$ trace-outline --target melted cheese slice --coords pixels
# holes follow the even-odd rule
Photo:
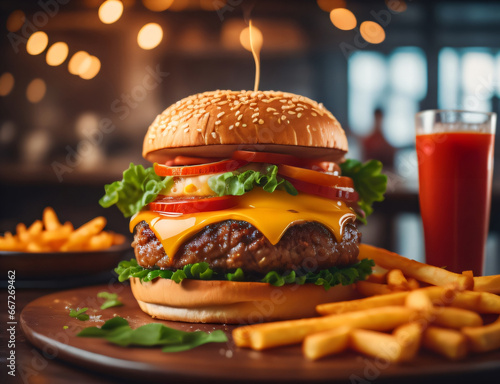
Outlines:
[[[260,188],[256,188],[240,197],[238,205],[232,208],[218,211],[203,212],[172,217],[146,210],[140,212],[131,218],[130,227],[131,233],[139,222],[146,221],[161,242],[167,255],[173,256],[181,245],[206,226],[211,224],[230,219],[247,221],[257,228],[273,245],[277,244],[288,228],[292,225],[311,221],[321,223],[332,232],[336,239],[340,243],[345,224],[355,220],[355,213],[343,202],[301,193],[297,196],[293,196],[284,191],[266,192]]]

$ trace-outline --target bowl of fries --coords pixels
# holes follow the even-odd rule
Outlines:
[[[101,216],[93,219],[77,228],[70,222],[61,223],[52,207],[46,207],[43,212],[42,220],[37,220],[27,227],[24,223],[17,224],[15,233],[5,232],[0,238],[0,267],[4,270],[16,270],[16,277],[22,279],[42,279],[56,277],[92,274],[113,269],[116,264],[131,247],[126,242],[125,236],[109,231],[105,231],[106,219]]]

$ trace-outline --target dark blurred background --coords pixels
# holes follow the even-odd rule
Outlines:
[[[97,215],[106,215],[111,229],[126,234],[129,227],[117,209],[104,210],[98,204],[104,184],[119,179],[130,162],[147,164],[141,157],[142,141],[148,126],[162,110],[177,100],[194,93],[217,89],[253,89],[255,71],[252,55],[241,45],[247,41],[240,37],[250,18],[263,37],[260,88],[288,91],[307,96],[325,104],[341,122],[349,137],[350,158],[379,158],[384,162],[390,180],[386,201],[377,205],[369,226],[363,229],[364,240],[421,260],[423,256],[423,241],[417,194],[418,181],[414,139],[414,114],[421,109],[447,108],[500,112],[500,3],[492,1],[355,1],[329,0],[307,1],[192,0],[45,0],[35,1],[3,0],[0,4],[0,150],[0,232],[13,229],[18,221],[29,223],[41,217],[43,206],[52,205],[64,220],[70,220],[79,225]],[[499,140],[495,140],[497,150],[487,270],[500,270],[500,163]]]

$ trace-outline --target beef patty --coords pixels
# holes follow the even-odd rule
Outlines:
[[[266,237],[255,227],[246,221],[226,220],[205,227],[180,247],[173,258],[166,254],[161,243],[145,221],[140,222],[136,227],[133,245],[138,264],[145,268],[179,269],[188,264],[206,261],[215,271],[227,271],[241,268],[246,272],[264,274],[273,270],[280,272],[294,269],[303,271],[323,269],[335,266],[344,266],[356,263],[359,250],[360,234],[354,224],[347,224],[344,229],[342,239],[339,243],[328,229],[316,222],[308,222],[291,226],[276,245],[272,245]]]

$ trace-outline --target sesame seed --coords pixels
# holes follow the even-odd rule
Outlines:
[[[309,129],[310,127],[310,125],[306,125],[308,126],[305,128]]]
[[[281,118],[282,120],[286,120],[286,116],[284,115],[282,115]]]
[[[221,120],[217,120],[215,123],[215,125],[220,125],[221,124]]]
[[[302,111],[305,109],[301,107],[297,107],[299,108],[296,108],[297,113],[298,111]]]
[[[240,124],[240,122],[236,122],[235,125],[237,128]]]
[[[240,121],[243,117],[243,115],[242,114],[238,116],[238,121]]]
[[[259,119],[258,123],[261,125],[264,124],[264,120],[263,119]]]
[[[237,110],[239,111],[236,111],[235,116],[239,116],[237,115],[241,114],[241,111]]]
[[[256,118],[251,121],[254,123],[258,121],[259,120]]]
[[[295,114],[297,113],[291,110],[289,110],[288,113],[291,114]]]
[[[278,123],[281,124],[281,120],[282,119],[278,118]]]
[[[302,115],[302,113],[298,113],[297,116],[299,119]]]
[[[185,128],[184,130],[184,134],[185,133],[189,132],[189,128]]]
[[[182,129],[189,127],[189,125],[190,124],[186,123],[182,125],[181,128]]]
[[[288,101],[285,99],[281,99],[280,101],[281,103],[285,103]]]
[[[249,104],[251,105],[249,106],[255,106],[258,104],[254,102]]]
[[[211,136],[215,139],[216,137],[216,133],[215,132],[211,132]]]
[[[217,118],[219,118],[225,114],[225,112],[219,112],[221,113],[217,114]]]
[[[313,112],[310,114],[313,116],[317,116],[317,114]]]
[[[196,130],[201,133],[203,131],[201,130],[203,129],[199,128]]]
[[[252,114],[251,118],[252,117],[253,118],[257,116],[259,116],[259,112]]]
[[[266,110],[267,112],[276,111],[276,109],[271,107],[268,107]]]
[[[234,125],[230,125],[228,129],[231,130],[234,128]]]
[[[273,115],[279,115],[279,112],[274,112]]]
[[[242,127],[247,127],[247,124],[242,124]]]

